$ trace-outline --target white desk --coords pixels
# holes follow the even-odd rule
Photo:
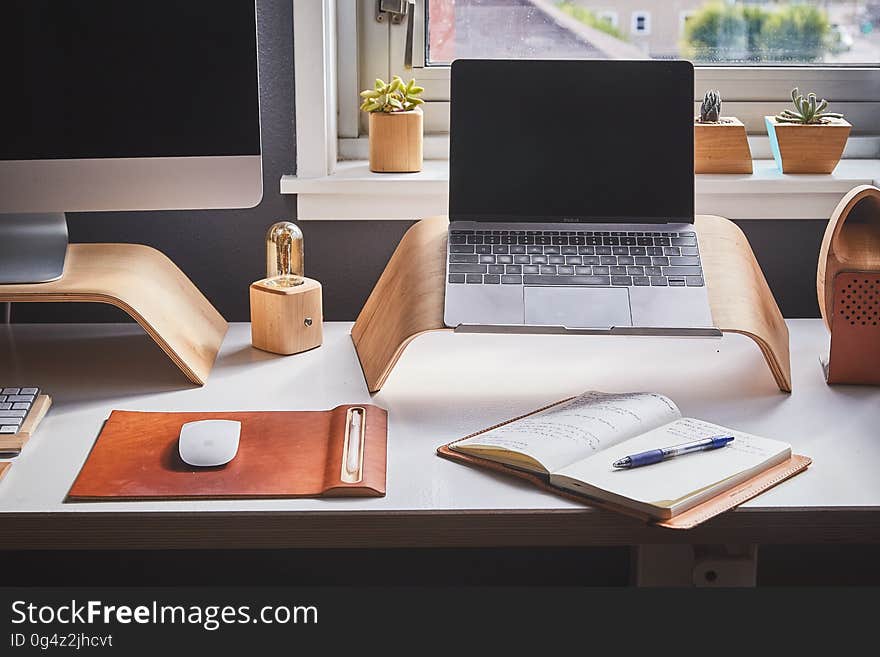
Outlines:
[[[747,338],[685,339],[430,334],[415,340],[379,395],[369,396],[349,337],[350,323],[327,323],[323,347],[297,356],[278,357],[250,348],[248,324],[233,324],[206,387],[192,388],[137,325],[18,325],[0,328],[0,383],[7,385],[38,385],[55,398],[52,410],[0,486],[0,544],[6,549],[73,548],[299,547],[649,544],[672,543],[880,542],[880,388],[825,386],[818,360],[828,341],[819,319],[790,321],[794,393],[780,394],[753,344]],[[610,391],[648,390],[666,393],[689,415],[788,441],[815,461],[809,470],[747,504],[687,533],[647,527],[627,517],[586,508],[515,481],[440,459],[433,450],[444,442],[590,387]],[[322,409],[369,400],[390,412],[387,497],[371,499],[65,503],[63,499],[111,409],[163,411]]]

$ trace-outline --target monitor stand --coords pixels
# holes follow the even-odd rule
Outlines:
[[[189,279],[168,257],[150,246],[134,244],[67,244],[63,215],[30,215],[0,216],[0,302],[29,303],[84,302],[109,304],[122,310],[139,323],[191,382],[201,386],[206,382],[227,331],[226,321]],[[9,283],[9,279],[42,280],[38,282]],[[66,246],[66,256],[56,251]]]
[[[64,213],[41,213],[39,214],[0,214],[0,284],[46,283],[61,278],[63,272],[68,242],[67,224]]]

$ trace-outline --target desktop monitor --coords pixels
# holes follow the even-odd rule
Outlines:
[[[4,0],[0,5],[0,75],[4,90],[0,113],[0,283],[45,281],[60,277],[67,236],[63,213],[86,211],[237,208],[255,206],[262,198],[262,185],[256,17],[255,0],[153,0],[137,3],[102,0]]]

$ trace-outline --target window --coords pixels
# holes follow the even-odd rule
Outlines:
[[[610,10],[602,10],[597,12],[597,17],[601,20],[605,22],[612,27],[617,28],[619,24],[618,12]]]
[[[636,11],[632,13],[631,30],[633,34],[648,36],[651,32],[651,14],[647,11]]]
[[[353,51],[347,62],[340,60],[340,80],[346,79],[345,66],[358,72],[349,88],[370,86],[374,77],[416,77],[425,90],[426,153],[432,153],[432,136],[448,132],[449,63],[456,58],[474,57],[525,58],[687,58],[696,65],[695,103],[709,87],[721,90],[726,112],[741,117],[751,134],[764,135],[763,116],[779,111],[788,101],[791,88],[797,86],[827,98],[854,123],[854,135],[880,135],[880,6],[876,0],[567,0],[415,0],[412,69],[406,69],[406,21],[376,20],[376,3],[371,0],[336,0],[341,16],[349,15],[350,33],[339,32],[339,46]],[[339,135],[352,139],[366,135],[365,118],[357,113],[357,95],[340,89],[340,126],[350,126]]]
[[[619,11],[630,13],[630,35],[650,35],[658,37],[647,54],[652,57],[668,57],[670,53],[702,63],[876,64],[880,59],[880,42],[876,33],[880,25],[880,3],[875,0],[679,0],[675,3],[664,0],[462,0],[419,0],[416,5],[424,36],[425,60],[429,65],[442,65],[457,57],[500,56],[614,56],[604,50],[600,32],[625,43],[629,36],[618,29]],[[689,25],[683,36],[678,29],[685,21]]]
[[[686,57],[695,63],[694,114],[706,89],[722,90],[725,114],[739,117],[749,130],[753,157],[764,161],[772,157],[763,117],[788,106],[791,87],[814,91],[827,99],[855,125],[840,169],[825,180],[778,179],[772,161],[756,163],[755,176],[697,180],[697,211],[740,219],[827,219],[843,192],[857,185],[876,183],[880,144],[880,42],[872,32],[880,28],[880,0],[508,0],[413,0],[411,49],[407,48],[407,21],[377,15],[377,0],[317,0],[294,3],[294,78],[296,98],[296,175],[281,178],[282,193],[296,194],[298,217],[313,219],[409,219],[447,212],[448,168],[443,160],[448,154],[449,98],[449,61],[462,56],[623,58],[637,56],[655,58]],[[359,90],[393,74],[417,78],[425,90],[425,168],[421,174],[379,177],[368,172],[367,115],[359,111]],[[809,7],[827,12],[829,38],[814,46],[791,30],[778,37],[781,18],[767,19],[768,12],[796,11]],[[691,30],[718,11],[738,11],[724,25],[738,27],[739,41],[730,32],[716,31],[716,47],[694,47],[703,44]],[[650,35],[633,39],[629,31],[632,11],[651,11]],[[764,11],[768,32],[754,26],[743,32],[740,17]],[[608,98],[596,110],[613,121],[616,99]],[[515,103],[515,99],[486,99],[501,113]],[[682,13],[691,7],[697,7],[685,26],[689,42],[681,36]],[[621,19],[617,28],[599,14],[613,10]],[[409,3],[383,0],[385,8]],[[583,116],[584,126],[596,121],[592,114]]]

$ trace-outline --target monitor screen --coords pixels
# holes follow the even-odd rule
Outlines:
[[[91,158],[138,158],[260,155],[260,148],[255,7],[254,0],[149,0],[143,3],[114,0],[4,0],[0,5],[0,78],[3,82],[3,102],[0,106],[0,160],[49,160]]]
[[[489,221],[546,221],[645,222],[694,221],[693,138],[693,67],[686,61],[597,61],[459,60],[453,63],[451,83],[450,218],[454,220]]]

